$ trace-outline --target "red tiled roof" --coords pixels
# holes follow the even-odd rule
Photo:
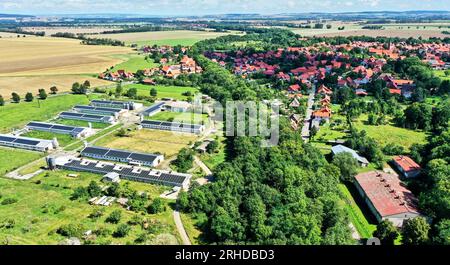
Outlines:
[[[410,190],[408,190],[396,175],[389,174],[382,172],[372,171],[370,172],[362,173],[355,176],[357,182],[380,215],[384,217],[397,214],[408,213],[419,213],[416,204],[417,200]]]
[[[396,94],[401,95],[401,89],[389,89],[389,92],[392,94]]]
[[[395,156],[393,159],[394,162],[403,169],[404,172],[415,171],[415,170],[419,170],[422,168],[416,162],[409,157],[407,156]]]

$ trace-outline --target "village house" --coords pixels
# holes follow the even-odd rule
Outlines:
[[[410,157],[401,155],[402,156],[395,156],[392,161],[395,166],[405,178],[412,178],[416,177],[420,174],[421,170],[421,167],[413,160]]]

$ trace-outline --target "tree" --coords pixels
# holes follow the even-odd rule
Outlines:
[[[128,136],[128,133],[126,129],[125,128],[121,128],[117,131],[116,135],[120,137],[124,137]]]
[[[11,100],[12,98],[12,102],[17,103],[19,103],[21,99],[19,95],[16,93],[14,92],[10,95],[12,95]]]
[[[46,92],[45,89],[39,89],[39,98],[42,100],[44,100],[48,97]]]
[[[134,88],[129,88],[126,93],[126,96],[130,98],[136,98],[137,96],[137,88],[132,87]]]
[[[357,170],[359,166],[357,160],[353,157],[351,153],[345,152],[341,152],[343,153],[336,154],[333,159],[333,164],[338,167],[341,173],[341,178],[343,181],[347,181],[352,182],[354,177],[357,173]]]
[[[151,88],[150,92],[150,96],[155,97],[157,96],[157,90],[155,88]]]
[[[30,102],[32,102],[34,98],[33,94],[31,92],[27,92],[29,93],[26,93],[25,97],[25,101]]]
[[[59,89],[55,86],[53,86],[50,88],[51,94],[57,94],[58,90]]]
[[[113,234],[114,237],[123,237],[127,236],[131,229],[131,227],[129,225],[125,224],[120,224],[117,228],[115,232]]]
[[[313,139],[314,139],[318,132],[318,130],[316,126],[312,126],[310,132],[310,138]]]
[[[395,240],[399,237],[399,233],[396,228],[391,221],[387,220],[382,220],[377,226],[377,228],[375,232],[374,230],[373,236],[378,238],[380,241],[382,245],[394,245]]]
[[[403,222],[402,232],[402,243],[405,245],[422,245],[428,242],[429,238],[428,234],[430,229],[430,225],[427,222],[424,217],[415,217],[417,218],[408,219]]]
[[[433,242],[440,245],[450,245],[450,219],[443,219],[443,220],[436,224],[436,232],[434,237],[433,238]]]
[[[74,82],[76,83],[73,83],[71,91],[75,94],[79,94],[80,90],[80,84],[78,82]]]
[[[66,224],[58,228],[57,233],[63,236],[68,237],[75,237],[79,238],[82,236],[85,229],[83,225],[81,224]]]
[[[2,95],[0,95],[0,106],[4,106],[5,105],[5,101]]]
[[[88,186],[87,189],[87,191],[91,197],[96,197],[101,195],[102,194],[102,190],[101,188],[95,181],[91,181]]]
[[[121,211],[119,210],[116,210],[112,211],[110,215],[107,217],[105,221],[109,223],[111,223],[116,224],[120,222],[121,218]]]
[[[155,198],[149,206],[148,208],[148,212],[152,214],[155,214],[163,212],[166,210],[166,207],[162,199],[160,198]]]
[[[118,83],[116,86],[115,92],[115,96],[118,97],[120,97],[122,95],[123,91],[123,89],[121,83]]]
[[[211,141],[208,145],[207,144],[206,151],[211,154],[215,152],[218,149],[219,145],[218,141],[214,140],[215,141]]]
[[[185,148],[181,149],[177,157],[177,159],[172,162],[173,164],[177,166],[178,170],[182,172],[188,172],[186,171],[193,167],[192,166],[194,159],[192,150],[188,148]]]

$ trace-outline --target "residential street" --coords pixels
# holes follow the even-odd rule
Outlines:
[[[304,121],[304,125],[303,125],[301,134],[304,141],[307,142],[309,141],[310,134],[310,130],[312,113],[313,111],[312,110],[316,93],[316,89],[315,85],[313,85],[310,93],[308,99],[307,108]]]

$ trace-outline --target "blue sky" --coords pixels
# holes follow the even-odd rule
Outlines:
[[[238,13],[252,13],[269,14],[282,13],[321,12],[364,11],[382,11],[387,10],[394,11],[417,10],[450,10],[450,0],[0,0],[0,13],[45,14],[118,13],[147,14],[145,15],[192,15]]]

